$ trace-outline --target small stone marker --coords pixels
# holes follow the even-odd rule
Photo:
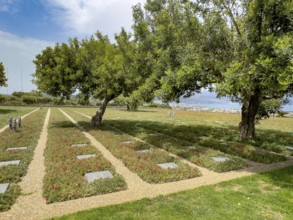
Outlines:
[[[132,141],[124,141],[126,142],[121,142],[121,144],[132,144],[134,142]]]
[[[70,146],[74,147],[83,147],[89,145],[87,144],[74,144]]]
[[[178,167],[179,166],[175,163],[171,162],[170,163],[166,163],[156,164],[163,169],[170,169],[168,168],[173,169],[177,169]]]
[[[100,171],[96,172],[86,173],[85,176],[88,182],[88,183],[92,183],[93,182],[96,180],[109,178],[112,179],[113,177],[113,176],[110,171]]]
[[[9,127],[12,131],[12,122],[13,120],[11,116],[10,115],[8,121]]]
[[[145,149],[143,150],[138,150],[137,153],[145,153],[143,154],[147,153],[150,153],[150,150],[149,149]]]
[[[217,162],[223,162],[231,160],[230,159],[224,156],[215,156],[217,157],[212,157],[213,160]]]
[[[196,149],[196,147],[194,146],[188,146],[185,148],[192,150]]]
[[[156,136],[158,134],[152,134],[154,133],[150,134],[148,135],[150,136]]]
[[[13,119],[12,124],[12,128],[15,133],[17,129],[17,124],[16,119]]]
[[[13,148],[9,148],[5,149],[8,151],[19,150],[25,150],[28,148],[26,147],[17,147]]]
[[[287,146],[286,149],[292,151],[293,151],[293,147],[291,146]]]
[[[21,127],[22,121],[21,116],[19,116],[18,119],[17,123],[18,122],[19,129]]]
[[[0,162],[0,166],[13,165],[19,165],[20,161],[21,160],[14,160],[10,161],[6,161]]]
[[[0,194],[2,194],[6,192],[9,186],[9,183],[2,183],[4,184],[0,184]]]
[[[96,154],[89,154],[85,155],[77,155],[76,157],[78,160],[91,158],[92,157],[96,157]]]

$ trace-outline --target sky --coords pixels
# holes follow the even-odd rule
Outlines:
[[[132,6],[136,4],[145,2],[145,0],[0,0],[0,61],[4,64],[8,78],[8,87],[0,87],[0,94],[10,94],[14,91],[23,91],[28,92],[37,88],[32,82],[32,75],[35,71],[35,67],[33,61],[36,55],[49,46],[53,46],[57,43],[67,42],[68,39],[76,37],[80,39],[93,35],[96,31],[100,31],[104,34],[108,35],[110,39],[114,39],[114,34],[119,32],[123,26],[127,31],[131,31],[132,19]],[[181,99],[181,102],[185,103],[211,107],[221,107],[233,109],[238,109],[241,107],[236,103],[231,103],[228,98],[221,99],[217,99],[215,94],[204,90],[200,94],[188,99]],[[293,111],[293,101],[291,101],[292,105],[285,106],[284,110]]]

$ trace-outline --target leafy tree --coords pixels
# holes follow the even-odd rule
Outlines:
[[[197,5],[189,1],[173,0],[162,0],[158,1],[152,0],[148,0],[142,9],[140,3],[133,8],[134,23],[133,27],[141,61],[140,69],[148,76],[144,84],[139,87],[137,92],[147,102],[152,101],[155,96],[159,96],[165,101],[178,101],[180,96],[189,96],[200,91],[201,87],[205,86],[204,80],[198,80],[203,72],[199,69],[200,64],[197,54],[200,44],[199,40],[201,35],[201,26],[196,14],[199,11]]]
[[[0,66],[0,86],[7,86],[7,79],[5,75],[5,69],[3,64],[1,61]]]
[[[68,45],[64,43],[60,45],[57,43],[54,48],[48,47],[41,52],[43,53],[37,55],[35,60],[33,61],[36,66],[36,71],[33,75],[34,79],[33,82],[37,85],[39,90],[50,95],[55,96],[59,96],[63,98],[70,99],[70,96],[76,89],[75,77],[74,77],[77,70],[76,60],[76,56],[78,51],[79,44],[77,39],[70,39]]]
[[[222,77],[220,81],[217,85],[217,91],[219,96],[227,96],[242,103],[241,115],[242,117],[239,127],[241,140],[256,138],[255,129],[255,122],[256,116],[263,100],[269,98],[282,98],[283,96],[292,92],[293,78],[293,68],[292,61],[293,47],[292,22],[293,18],[292,7],[292,1],[288,0],[281,1],[277,0],[264,1],[264,0],[239,1],[233,0],[214,0],[212,8],[224,18],[231,22],[229,29],[231,33],[230,44],[232,48],[230,58],[226,60],[224,67],[221,71]],[[215,53],[212,49],[210,53]]]

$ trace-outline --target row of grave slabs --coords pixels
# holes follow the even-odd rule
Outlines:
[[[103,171],[100,171],[85,173],[85,177],[88,183],[91,183],[95,181],[100,179],[113,178],[113,176],[111,172],[107,170]],[[176,169],[179,167],[176,163],[172,162],[167,162],[169,163],[159,163],[157,164],[160,168],[165,169]],[[11,161],[4,161],[0,162],[0,168],[1,166],[14,165],[19,165],[21,161],[19,160],[13,160]],[[230,160],[230,159],[224,156],[217,156],[211,158],[216,162],[224,162]],[[96,157],[96,154],[87,154],[83,155],[77,155],[75,158],[79,160],[86,159],[93,157]],[[0,186],[0,194],[2,194],[6,192],[9,186],[9,183],[1,183]],[[17,147],[13,148],[9,148],[5,149],[8,151],[21,150],[25,150],[28,148],[26,147]],[[137,150],[137,153],[146,154],[150,153],[150,149],[144,149],[140,150]],[[72,147],[83,147],[89,145],[87,144],[73,144]],[[134,144],[134,141],[123,141],[125,142],[120,143],[126,145],[130,145]],[[287,149],[293,151],[293,147],[289,146],[288,145]]]
[[[0,163],[0,167],[11,165],[19,165],[21,161],[19,160],[13,160],[9,161],[1,161]],[[10,183],[0,183],[0,194],[2,194],[6,192],[8,190]],[[14,151],[23,150],[27,150],[27,147],[15,147],[13,148],[7,148],[6,151]]]

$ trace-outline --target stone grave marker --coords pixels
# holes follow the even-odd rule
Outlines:
[[[194,146],[188,146],[185,148],[192,150],[196,149],[196,147]]]
[[[131,141],[123,141],[125,142],[121,142],[121,144],[133,144],[135,142]]]
[[[93,182],[96,180],[109,178],[112,179],[113,177],[113,176],[110,171],[100,171],[96,172],[86,173],[85,176],[88,182],[88,183],[92,183]]]
[[[25,150],[28,148],[26,147],[16,147],[12,148],[8,148],[6,149],[7,151],[20,150]]]
[[[170,169],[168,168],[173,169],[177,169],[179,166],[175,163],[172,162],[168,163],[164,163],[156,164],[163,169]]]
[[[141,153],[150,153],[150,150],[149,149],[145,149],[143,150],[139,150],[136,152]]]
[[[87,144],[74,144],[70,146],[74,147],[83,147],[89,145]]]
[[[13,165],[19,165],[20,161],[21,160],[14,160],[10,161],[6,161],[0,162],[0,166]]]
[[[89,154],[85,155],[77,155],[76,157],[78,160],[91,158],[92,157],[96,157],[96,154]]]
[[[224,156],[215,156],[217,157],[212,157],[212,159],[216,162],[223,162],[231,160],[230,159]]]
[[[0,185],[0,194],[2,194],[6,192],[9,186],[9,183],[3,183],[1,184]]]
[[[286,149],[292,151],[293,151],[293,147],[291,146],[287,146]]]

